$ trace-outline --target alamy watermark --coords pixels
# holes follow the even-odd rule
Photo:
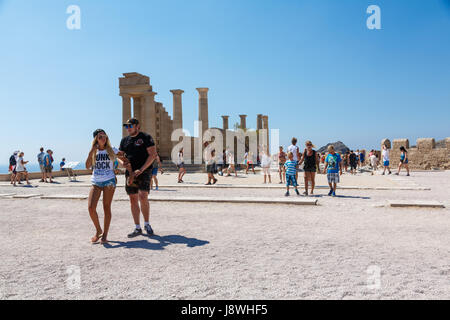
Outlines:
[[[370,5],[367,9],[367,14],[371,14],[367,19],[366,24],[368,29],[371,30],[380,30],[381,28],[381,10],[379,6],[377,5]]]
[[[379,290],[381,287],[381,268],[377,265],[371,265],[365,270],[368,275],[366,282],[367,289],[374,291],[375,290]]]
[[[77,5],[71,5],[67,7],[66,13],[70,15],[67,19],[66,21],[66,25],[67,29],[72,30],[80,30],[81,28],[81,10],[79,6]]]
[[[182,128],[174,130],[171,135],[171,142],[179,142],[172,147],[171,156],[172,161],[176,164],[179,158],[178,154],[183,148],[183,159],[186,164],[201,164],[209,160],[213,160],[217,163],[223,159],[223,151],[232,154],[237,164],[242,164],[246,161],[245,156],[247,153],[247,160],[251,160],[256,164],[257,157],[261,158],[262,154],[270,155],[278,153],[279,141],[279,129],[260,129],[256,130],[250,129],[222,130],[214,128],[208,129],[202,132],[202,121],[195,121],[194,128],[194,139],[190,134],[188,130]],[[215,153],[211,159],[213,149]]]
[[[71,265],[66,268],[67,279],[66,280],[66,288],[70,291],[79,291],[81,288],[81,270],[79,266],[73,265]]]

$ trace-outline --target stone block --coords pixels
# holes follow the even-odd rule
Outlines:
[[[435,149],[435,139],[431,138],[420,138],[416,140],[417,148],[420,150],[428,150]]]
[[[391,147],[395,150],[400,150],[398,149],[402,146],[406,148],[407,149],[409,149],[409,140],[407,139],[395,139],[397,140],[393,140],[393,147]]]

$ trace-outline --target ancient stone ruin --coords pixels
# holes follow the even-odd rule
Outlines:
[[[170,90],[173,95],[173,118],[171,118],[161,102],[154,101],[157,93],[153,91],[149,77],[138,73],[125,73],[119,79],[120,96],[122,97],[122,121],[124,124],[128,118],[135,117],[140,121],[142,131],[149,133],[153,137],[162,160],[170,160],[172,149],[178,142],[171,140],[173,131],[177,129],[183,128],[182,95],[185,91],[178,89]],[[201,121],[201,132],[205,133],[207,129],[217,129],[223,134],[223,146],[226,146],[226,131],[233,131],[228,125],[229,115],[223,115],[223,128],[210,128],[208,120],[208,94],[209,88],[196,88],[199,94],[198,111],[199,121]],[[267,115],[258,114],[256,132],[261,131],[264,135],[262,140],[257,133],[257,141],[258,155],[260,146],[269,149],[269,127]],[[190,137],[184,137],[191,140],[189,155],[193,160],[194,152],[194,146],[199,144],[198,138]],[[239,129],[246,131],[252,131],[246,127],[246,119],[247,115],[241,114]],[[123,128],[123,137],[128,133]],[[235,144],[235,155],[237,150]],[[203,140],[199,142],[202,145]]]

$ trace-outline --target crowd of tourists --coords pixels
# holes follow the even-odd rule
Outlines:
[[[86,168],[92,170],[90,190],[88,200],[88,211],[95,228],[95,234],[91,239],[92,243],[108,243],[108,234],[111,221],[111,206],[117,183],[118,166],[125,168],[125,190],[129,198],[131,214],[134,224],[133,231],[127,235],[130,239],[144,234],[139,220],[142,214],[144,220],[144,231],[150,236],[154,234],[150,221],[150,205],[148,199],[149,193],[153,186],[158,190],[158,171],[163,174],[162,163],[153,139],[149,134],[141,131],[138,119],[132,118],[122,125],[129,134],[121,140],[119,149],[113,148],[106,132],[100,128],[94,131],[92,144],[85,163]],[[296,138],[292,138],[291,144],[285,151],[281,145],[278,152],[273,158],[265,148],[260,148],[261,152],[256,157],[249,149],[245,150],[243,165],[238,165],[244,174],[255,173],[255,166],[260,166],[265,183],[272,183],[272,172],[275,167],[279,177],[279,183],[286,185],[285,196],[289,196],[291,186],[297,195],[300,195],[298,180],[299,172],[304,171],[304,196],[314,195],[316,174],[326,174],[329,187],[328,196],[336,196],[336,188],[344,171],[354,174],[366,166],[366,156],[364,151],[352,150],[343,154],[336,151],[333,145],[328,146],[327,153],[319,153],[311,141],[306,141],[304,150],[301,152]],[[235,154],[230,150],[223,150],[220,156],[216,156],[216,150],[208,148],[208,143],[204,143],[205,151],[204,155],[207,177],[206,185],[216,184],[218,180],[215,174],[225,177],[238,176]],[[24,178],[29,185],[29,177],[26,165],[30,162],[24,159],[24,152],[15,151],[10,160],[11,184],[16,185]],[[53,167],[54,159],[52,150],[41,148],[37,158],[42,175],[41,183],[53,182]],[[178,152],[176,162],[178,170],[178,183],[182,183],[186,172],[183,147]],[[391,174],[389,149],[384,146],[381,154],[383,170],[382,174]],[[368,156],[368,166],[374,174],[378,167],[379,161],[376,150],[371,150]],[[409,176],[407,149],[400,147],[401,154],[397,175],[404,166]],[[104,222],[102,228],[97,212],[97,205],[102,195],[104,214]],[[65,166],[65,157],[59,165],[62,170]],[[273,166],[274,160],[279,162]]]

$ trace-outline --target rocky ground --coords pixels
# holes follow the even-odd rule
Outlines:
[[[317,206],[262,204],[151,202],[151,223],[157,235],[150,237],[144,236],[129,240],[126,236],[133,228],[128,201],[113,202],[113,216],[108,245],[93,245],[88,241],[94,232],[87,210],[87,200],[46,200],[38,198],[16,199],[6,196],[0,197],[0,298],[5,299],[359,299],[450,299],[450,171],[435,172],[413,172],[411,177],[371,175],[364,173],[342,176],[342,185],[356,188],[338,190],[338,198],[328,197],[326,188],[316,190]],[[187,174],[184,185],[176,186],[176,173],[160,175],[160,189],[152,193],[176,198],[182,196],[205,196],[217,199],[229,197],[258,197],[278,199],[284,195],[284,188],[189,188],[205,182],[205,174]],[[59,184],[47,185],[32,181],[33,187],[13,187],[6,183],[0,183],[0,194],[87,195],[89,188],[89,177],[79,177],[82,182],[70,183],[64,178],[57,178]],[[446,207],[441,209],[397,208],[386,206],[388,200],[432,200],[442,202]],[[241,175],[237,178],[220,176],[218,185],[262,185],[261,175]],[[117,187],[116,199],[127,197],[122,187]],[[325,176],[319,174],[317,185],[326,186]],[[398,187],[409,187],[414,190],[398,190]],[[102,216],[101,203],[97,209]],[[381,186],[392,190],[378,190]]]

